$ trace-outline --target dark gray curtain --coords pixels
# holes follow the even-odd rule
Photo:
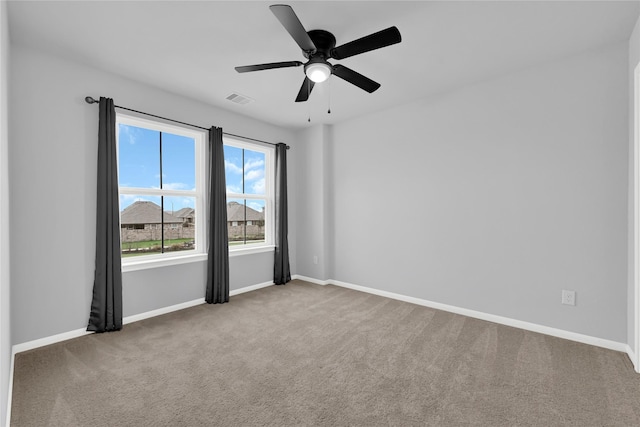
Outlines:
[[[99,103],[98,167],[97,178],[97,209],[95,270],[92,305],[87,330],[98,332],[114,331],[122,329],[122,285],[118,185],[116,147],[116,117],[113,99],[101,97]]]
[[[224,303],[229,301],[229,265],[226,190],[225,169],[224,163],[223,134],[222,128],[212,127],[209,132],[209,185],[210,189],[209,206],[209,245],[207,271],[206,294],[205,299],[207,303]]]
[[[285,284],[291,280],[289,260],[288,243],[288,216],[287,193],[287,168],[286,157],[287,149],[285,143],[280,143],[276,146],[275,169],[275,239],[274,274],[274,283],[277,285]]]

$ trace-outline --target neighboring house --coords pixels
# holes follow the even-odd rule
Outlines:
[[[149,201],[136,201],[121,212],[120,220],[121,226],[121,238],[123,243],[150,240],[160,240],[162,236],[160,231],[164,227],[164,239],[194,238],[194,227],[183,226],[186,220],[162,211],[161,207],[154,203]]]
[[[136,201],[121,212],[120,222],[122,243],[162,239],[160,231],[164,222],[164,239],[195,238],[195,210],[191,208],[183,208],[172,214],[168,212],[162,212],[161,206],[149,201]],[[228,237],[230,241],[251,240],[264,240],[265,213],[236,202],[228,202],[227,209]]]
[[[183,222],[183,226],[195,227],[195,209],[187,207],[185,207],[174,213],[173,212],[173,216],[182,220]]]
[[[246,235],[246,240],[264,240],[264,211],[260,212],[242,204],[235,202],[228,202],[227,207],[228,237],[230,241],[244,240]]]

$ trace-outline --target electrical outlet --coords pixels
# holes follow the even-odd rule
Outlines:
[[[562,304],[567,305],[575,306],[576,292],[574,291],[566,290],[562,290],[562,301],[561,299]]]
[[[318,263],[318,256],[314,256],[313,258],[313,262],[316,266]]]

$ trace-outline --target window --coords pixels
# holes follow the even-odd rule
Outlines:
[[[205,136],[202,132],[130,116],[118,113],[117,121],[118,163],[120,215],[123,265],[135,264],[140,261],[163,260],[194,254],[204,254],[206,249],[204,235],[204,188]]]
[[[230,251],[251,248],[272,246],[273,213],[273,148],[254,144],[249,144],[235,139],[224,137],[225,172],[227,191],[227,213],[229,244]]]

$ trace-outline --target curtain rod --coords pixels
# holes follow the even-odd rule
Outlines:
[[[113,107],[137,113],[145,115],[180,124],[204,130],[209,131],[210,129],[196,125],[172,119],[148,113],[116,105]],[[273,143],[261,140],[243,136],[225,132],[222,133],[225,135],[231,136],[253,141],[267,144],[277,146],[278,144]],[[99,101],[90,96],[86,96],[84,101],[90,104],[98,103]],[[287,144],[286,148],[287,150],[290,148]]]

